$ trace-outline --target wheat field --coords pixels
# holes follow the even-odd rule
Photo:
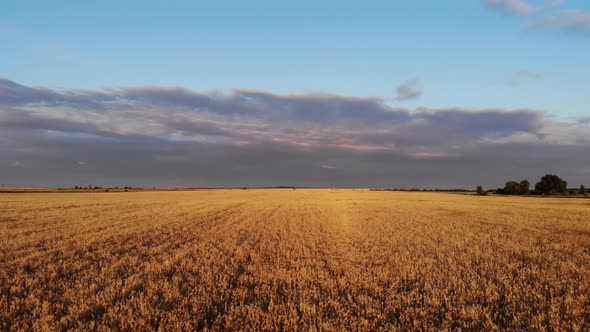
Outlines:
[[[215,190],[156,192],[0,194],[1,251],[0,288],[0,331],[40,330],[162,330],[466,330],[590,330],[590,201],[582,199],[507,197],[485,197],[440,193],[376,192],[365,190],[262,189],[258,190]]]

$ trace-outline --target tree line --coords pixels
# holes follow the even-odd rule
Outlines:
[[[533,190],[528,180],[523,180],[519,182],[513,180],[506,182],[504,188],[500,188],[495,191],[496,194],[511,195],[547,195],[570,194],[586,195],[587,192],[583,184],[579,189],[567,189],[567,182],[558,176],[553,174],[547,174],[540,179],[535,185]],[[482,186],[478,186],[476,192],[481,195],[487,194],[487,192],[483,190]]]

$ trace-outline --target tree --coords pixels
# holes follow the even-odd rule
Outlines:
[[[530,184],[528,180],[523,180],[519,182],[513,181],[508,181],[503,189],[498,190],[498,193],[509,195],[526,195],[530,193]]]
[[[505,185],[504,190],[503,188],[503,193],[509,195],[517,195],[519,192],[519,183],[518,183],[515,181],[508,181]]]
[[[476,189],[476,193],[479,195],[483,195],[484,191],[482,186],[480,185],[478,185]]]
[[[523,195],[528,195],[530,192],[530,184],[528,180],[524,180],[520,182],[520,194]]]
[[[579,193],[580,195],[584,195],[586,194],[586,190],[584,186],[585,185],[580,185]]]
[[[562,179],[556,175],[548,174],[541,178],[541,181],[535,185],[535,190],[540,193],[545,195],[549,195],[559,193],[566,193],[567,187],[567,182]]]

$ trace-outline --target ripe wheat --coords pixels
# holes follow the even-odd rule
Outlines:
[[[222,190],[179,192],[28,194],[0,194],[0,330],[192,330],[197,329],[228,330],[454,330],[458,329],[567,330],[590,330],[590,204],[584,199],[489,197],[436,193],[371,192],[364,190],[276,190]]]

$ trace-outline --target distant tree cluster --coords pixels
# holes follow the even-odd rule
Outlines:
[[[567,182],[556,175],[548,174],[539,179],[541,180],[535,184],[534,190],[530,190],[530,183],[526,180],[518,182],[516,181],[508,181],[505,185],[505,187],[497,190],[496,194],[513,195],[527,195],[531,194],[536,195],[576,194],[586,195],[586,189],[582,184],[579,190],[568,190],[567,186]]]
[[[500,194],[513,195],[526,195],[530,194],[530,184],[528,180],[523,180],[519,182],[515,181],[509,181],[506,183],[504,188],[500,190]]]
[[[96,190],[103,189],[103,187],[99,186],[95,186],[89,185],[87,186],[75,186],[74,189],[79,190]],[[134,188],[130,186],[126,186],[121,189],[130,190]],[[119,189],[119,187],[110,187],[105,190],[106,191],[107,191],[111,189]]]
[[[567,182],[563,180],[559,177],[555,175],[548,174],[543,177],[540,182],[535,185],[535,191],[541,194],[548,195],[560,193],[566,193],[567,189]]]
[[[101,189],[103,188],[99,186],[95,186],[89,185],[87,186],[75,186],[74,189]]]

